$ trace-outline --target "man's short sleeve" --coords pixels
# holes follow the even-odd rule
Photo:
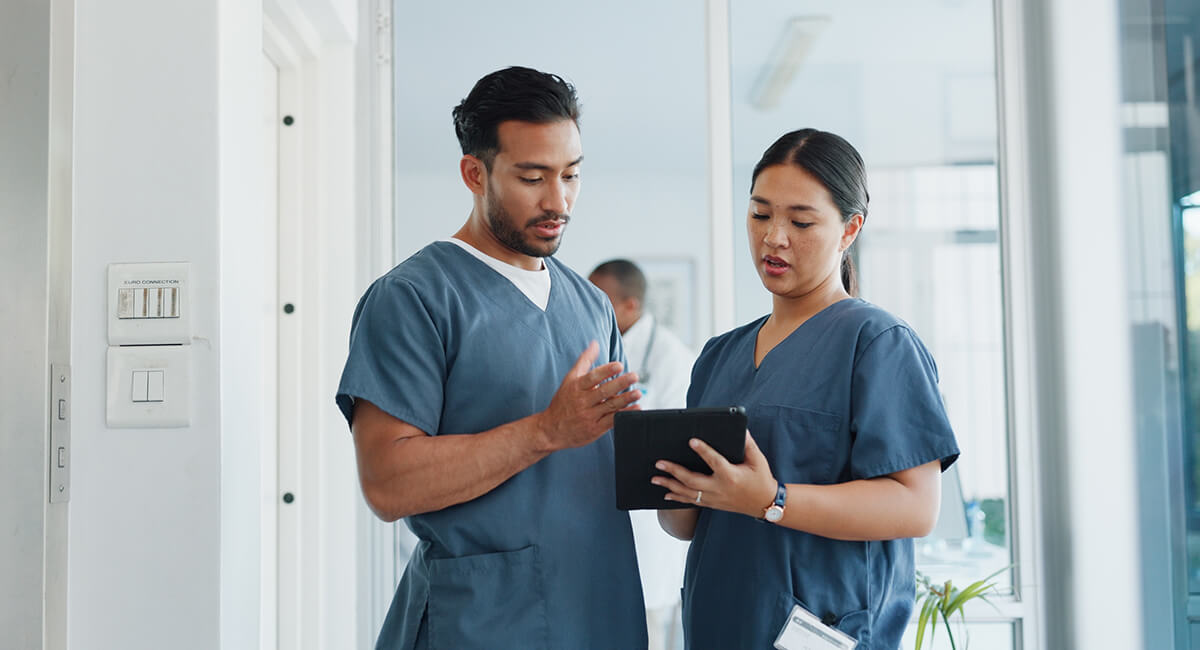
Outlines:
[[[348,422],[352,421],[354,399],[367,399],[387,413],[432,435],[437,433],[440,422],[446,373],[446,361],[443,341],[428,306],[412,285],[403,279],[384,276],[374,283],[360,301],[351,329],[349,352],[338,390],[337,402]]]
[[[910,329],[899,324],[889,328],[867,343],[859,354],[854,366],[850,425],[853,438],[851,454],[851,478],[860,479],[882,476],[937,460],[941,461],[943,470],[953,463],[959,453],[951,427],[947,418],[938,385],[937,371],[932,357]]]

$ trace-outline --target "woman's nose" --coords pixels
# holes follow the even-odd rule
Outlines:
[[[768,245],[777,248],[787,246],[787,237],[784,228],[772,221],[768,223],[763,238],[763,242]]]

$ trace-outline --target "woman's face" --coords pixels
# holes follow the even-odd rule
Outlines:
[[[856,215],[845,224],[827,188],[807,171],[795,165],[783,164],[768,167],[761,171],[754,183],[747,221],[747,232],[752,257],[761,280],[766,288],[777,296],[799,298],[817,291],[841,287],[840,265],[843,251],[854,242],[862,223],[862,215]]]

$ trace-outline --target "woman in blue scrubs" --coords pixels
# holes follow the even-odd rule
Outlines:
[[[941,473],[959,454],[938,389],[936,363],[906,322],[857,297],[853,266],[847,251],[863,227],[868,201],[863,160],[849,143],[834,134],[808,129],[785,134],[766,151],[753,172],[747,224],[751,254],[762,283],[774,298],[771,314],[708,341],[693,369],[688,407],[744,405],[749,417],[744,463],[733,465],[698,439],[691,444],[714,471],[710,477],[662,460],[658,466],[672,476],[653,479],[668,489],[667,499],[692,504],[698,508],[660,511],[660,523],[673,536],[691,540],[683,592],[683,617],[688,649],[772,648],[797,604],[827,625],[857,640],[859,650],[897,648],[914,606],[913,538],[926,535],[937,521]]]

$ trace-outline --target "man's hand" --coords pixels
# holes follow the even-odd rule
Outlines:
[[[583,446],[592,442],[613,426],[613,413],[623,410],[636,410],[635,402],[641,398],[640,390],[628,390],[637,380],[636,373],[621,374],[623,370],[621,362],[610,362],[590,370],[598,355],[599,345],[593,340],[568,373],[546,409],[535,416],[536,429],[541,434],[547,451]]]

